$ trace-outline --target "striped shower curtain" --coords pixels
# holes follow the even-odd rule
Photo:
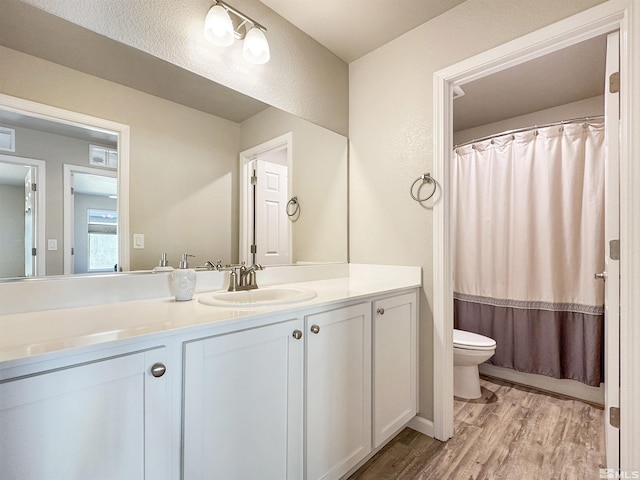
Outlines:
[[[453,156],[453,199],[455,250],[454,321],[457,328],[489,336],[497,341],[496,354],[488,363],[525,372],[572,379],[594,386],[602,382],[604,289],[602,282],[594,279],[594,273],[604,271],[604,124],[573,123],[500,136],[457,148]]]

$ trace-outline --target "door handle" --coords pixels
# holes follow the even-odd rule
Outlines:
[[[607,273],[605,272],[601,272],[603,273],[598,273],[594,274],[594,278],[597,280],[606,280],[607,276]]]

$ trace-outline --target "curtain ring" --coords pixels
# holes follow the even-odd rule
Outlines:
[[[288,217],[292,217],[296,215],[300,210],[300,205],[298,201],[297,196],[293,196],[287,203],[286,208],[286,213]],[[293,207],[293,211],[291,211],[291,207]]]
[[[430,172],[422,175],[415,180],[411,186],[410,190],[410,194],[412,199],[420,203],[424,202],[432,198],[436,191],[440,186],[438,182],[432,177],[431,178]],[[421,199],[418,195],[420,189],[425,183],[433,184],[433,191],[427,196]],[[414,195],[414,189],[417,183],[422,181],[416,192],[416,195]]]

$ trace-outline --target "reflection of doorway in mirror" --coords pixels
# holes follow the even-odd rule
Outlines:
[[[44,227],[45,163],[40,160],[6,155],[0,155],[0,226],[0,278],[27,277],[38,275],[45,271]]]
[[[118,222],[118,266],[120,271],[128,271],[130,254],[128,237],[129,225],[128,198],[129,126],[111,121],[0,93],[0,124],[15,130],[15,141],[11,143],[7,155],[0,151],[0,157],[5,156],[14,159],[25,157],[40,159],[43,169],[38,175],[35,210],[31,213],[24,208],[20,208],[22,225],[35,211],[37,243],[35,265],[36,275],[59,275],[63,273],[72,273],[73,269],[64,256],[70,254],[70,250],[65,248],[64,237],[64,221],[63,164],[72,164],[89,167],[92,159],[90,146],[103,150],[96,155],[101,169],[117,174],[119,195],[117,200]],[[25,275],[24,253],[20,253],[21,277]],[[20,183],[22,203],[26,199],[24,179]],[[2,242],[3,234],[0,228],[0,251],[6,247]],[[21,252],[25,249],[25,239],[20,236]],[[47,178],[47,196],[42,189]],[[0,201],[0,210],[5,206]],[[47,167],[45,176],[44,168],[45,162]]]
[[[291,264],[291,223],[286,212],[286,206],[291,193],[290,182],[291,135],[287,134],[257,146],[241,153],[241,210],[242,214],[241,231],[240,260],[249,264],[274,265]]]
[[[64,263],[65,273],[81,273],[110,272],[117,270],[118,250],[117,173],[107,170],[64,164]]]

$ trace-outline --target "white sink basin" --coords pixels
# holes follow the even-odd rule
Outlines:
[[[289,304],[302,302],[313,299],[317,295],[315,291],[308,289],[292,287],[268,287],[251,290],[231,292],[227,291],[222,291],[209,294],[205,294],[199,297],[199,302],[205,305],[223,307],[233,307],[237,308],[246,307],[252,307]]]

